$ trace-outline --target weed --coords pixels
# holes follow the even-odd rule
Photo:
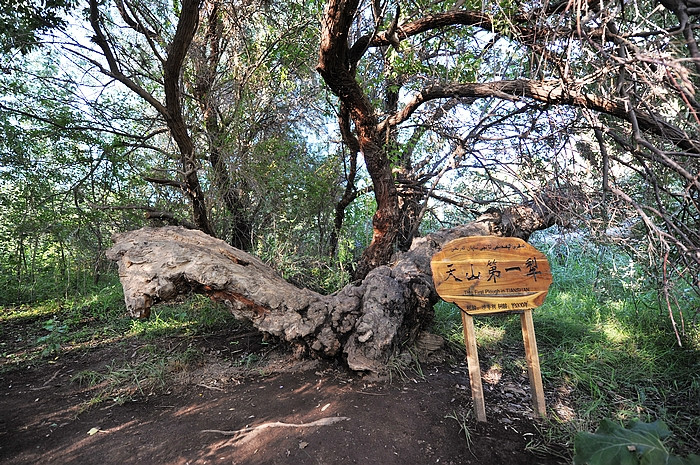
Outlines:
[[[392,356],[387,363],[387,371],[391,382],[395,376],[402,381],[409,381],[416,377],[423,379],[424,376],[421,365],[415,352],[415,351],[409,349],[397,355]]]
[[[93,395],[83,406],[82,411],[107,400],[120,404],[132,399],[136,396],[146,396],[158,390],[165,388],[170,378],[171,374],[184,364],[179,357],[169,360],[161,353],[156,351],[152,354],[137,361],[120,364],[113,363],[106,366],[104,371],[87,370],[79,372],[71,378],[71,382],[75,382],[90,389],[96,389]]]
[[[44,345],[43,349],[41,351],[41,357],[47,357],[59,353],[61,349],[61,343],[63,338],[63,334],[67,332],[68,326],[53,318],[52,319],[45,321],[42,326],[43,330],[48,331],[48,334],[42,336],[36,339],[37,344]]]
[[[410,362],[401,353],[400,355],[391,357],[387,364],[387,369],[390,381],[391,382],[396,377],[402,381],[406,381],[410,379],[407,372]]]
[[[71,377],[71,382],[75,382],[82,386],[93,387],[100,383],[103,379],[103,375],[95,371],[91,370],[84,370]]]
[[[471,437],[471,433],[468,424],[468,422],[471,411],[462,412],[456,413],[458,412],[454,411],[444,417],[447,419],[451,419],[456,421],[460,427],[460,431],[459,432],[464,434],[467,449],[471,452],[471,448],[473,441]]]
[[[234,360],[233,365],[240,368],[244,368],[247,370],[254,366],[260,359],[259,355],[255,353],[246,353],[248,354],[241,355],[238,359]]]

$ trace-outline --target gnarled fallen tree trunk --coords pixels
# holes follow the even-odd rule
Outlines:
[[[375,268],[361,282],[351,283],[332,295],[323,295],[293,286],[260,260],[202,232],[181,227],[146,228],[114,235],[115,246],[107,252],[108,258],[118,262],[127,308],[133,317],[148,318],[152,305],[192,291],[206,294],[213,299],[224,302],[237,318],[250,321],[258,329],[311,352],[328,357],[343,357],[352,370],[382,372],[391,356],[397,349],[414,341],[417,335],[432,319],[432,308],[438,299],[432,280],[430,259],[444,244],[459,237],[483,235],[514,236],[527,239],[533,231],[546,228],[553,223],[553,218],[541,215],[531,208],[521,206],[502,210],[491,210],[469,224],[436,232],[415,241],[410,251],[395,255],[392,265]]]

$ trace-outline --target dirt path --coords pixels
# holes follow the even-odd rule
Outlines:
[[[562,458],[535,455],[530,451],[540,435],[529,415],[527,388],[503,381],[486,392],[488,424],[477,424],[472,417],[466,366],[444,360],[423,366],[422,375],[407,371],[396,372],[391,380],[375,380],[350,373],[325,361],[293,362],[287,354],[272,350],[250,370],[232,362],[225,352],[226,341],[206,340],[206,357],[194,367],[187,367],[170,379],[167,386],[147,393],[137,392],[122,404],[99,398],[99,385],[90,387],[71,380],[78,373],[98,372],[132,358],[138,347],[120,344],[66,353],[56,360],[35,366],[4,365],[0,374],[0,464],[58,464],[71,463],[103,465],[132,463],[155,464],[470,464],[505,463],[509,465],[566,463]],[[172,340],[164,339],[157,344],[178,346]]]

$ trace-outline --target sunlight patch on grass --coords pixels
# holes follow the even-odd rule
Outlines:
[[[492,347],[503,341],[506,331],[504,327],[495,326],[486,324],[475,327],[475,331],[479,346],[485,347]]]
[[[167,314],[163,315],[160,311],[154,311],[149,320],[132,320],[129,329],[129,335],[134,336],[143,337],[147,339],[156,337],[175,332],[185,332],[190,328],[195,327],[195,322],[184,318],[180,319]]]
[[[486,372],[482,375],[485,382],[494,385],[498,384],[501,379],[503,372],[501,365],[498,363],[493,363]]]
[[[700,324],[698,324],[693,327],[686,330],[685,335],[684,342],[688,349],[694,350],[696,351],[700,351]]]
[[[149,338],[157,337],[168,334],[177,333],[189,335],[208,331],[223,327],[235,328],[241,325],[230,313],[223,304],[213,302],[205,296],[197,295],[191,295],[184,303],[160,305],[153,309],[151,316],[148,320],[132,320],[128,331],[130,335]]]
[[[561,402],[557,402],[553,408],[555,413],[558,420],[562,422],[569,422],[574,421],[577,417],[575,410],[568,405],[566,405]]]
[[[0,314],[0,322],[9,322],[25,320],[32,320],[44,316],[50,316],[62,309],[61,301],[55,300],[49,300],[32,306],[24,304],[19,307],[5,307]]]
[[[601,329],[607,340],[614,344],[621,344],[626,342],[630,340],[631,336],[629,330],[622,326],[622,324],[616,320],[610,319],[600,325]]]
[[[81,294],[3,309],[0,315],[0,331],[0,370],[11,370],[23,363],[39,363],[71,351],[111,344],[135,338],[150,341],[162,336],[179,335],[188,336],[216,331],[226,327],[234,329],[242,325],[222,305],[214,303],[204,296],[191,296],[181,303],[156,306],[150,320],[135,320],[127,316],[121,286],[115,281]]]

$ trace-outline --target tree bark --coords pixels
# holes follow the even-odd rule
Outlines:
[[[120,278],[124,289],[126,306],[132,316],[142,318],[149,316],[152,305],[194,291],[223,302],[237,318],[251,321],[255,327],[262,331],[319,356],[343,358],[352,370],[382,372],[390,358],[403,347],[412,344],[418,334],[432,319],[432,307],[439,300],[434,288],[430,266],[431,257],[447,242],[460,237],[482,235],[513,236],[527,239],[532,232],[550,226],[554,220],[528,207],[520,206],[501,211],[493,209],[467,225],[436,232],[416,241],[408,252],[395,254],[392,266],[380,266],[369,272],[364,280],[349,284],[332,295],[323,295],[293,286],[258,259],[202,232],[179,227],[147,228],[114,235],[115,246],[107,252],[108,258],[118,262]]]
[[[223,24],[218,2],[212,4],[207,16],[206,31],[202,40],[193,42],[191,57],[194,68],[195,84],[191,91],[202,112],[209,150],[208,157],[212,171],[212,181],[229,215],[227,219],[228,231],[223,231],[222,238],[227,238],[234,247],[249,251],[252,247],[252,223],[248,215],[244,196],[235,184],[225,159],[226,128],[220,120],[218,95],[213,91],[218,69],[224,52]]]
[[[394,183],[390,160],[384,150],[381,134],[377,129],[378,125],[377,116],[374,108],[356,80],[354,66],[349,60],[348,34],[358,6],[358,0],[331,0],[328,4],[322,23],[321,44],[317,69],[332,92],[338,96],[354,122],[357,139],[373,184],[377,208],[373,218],[373,236],[369,247],[364,251],[355,271],[355,279],[363,279],[369,271],[388,262],[392,254],[400,220],[397,189]]]

